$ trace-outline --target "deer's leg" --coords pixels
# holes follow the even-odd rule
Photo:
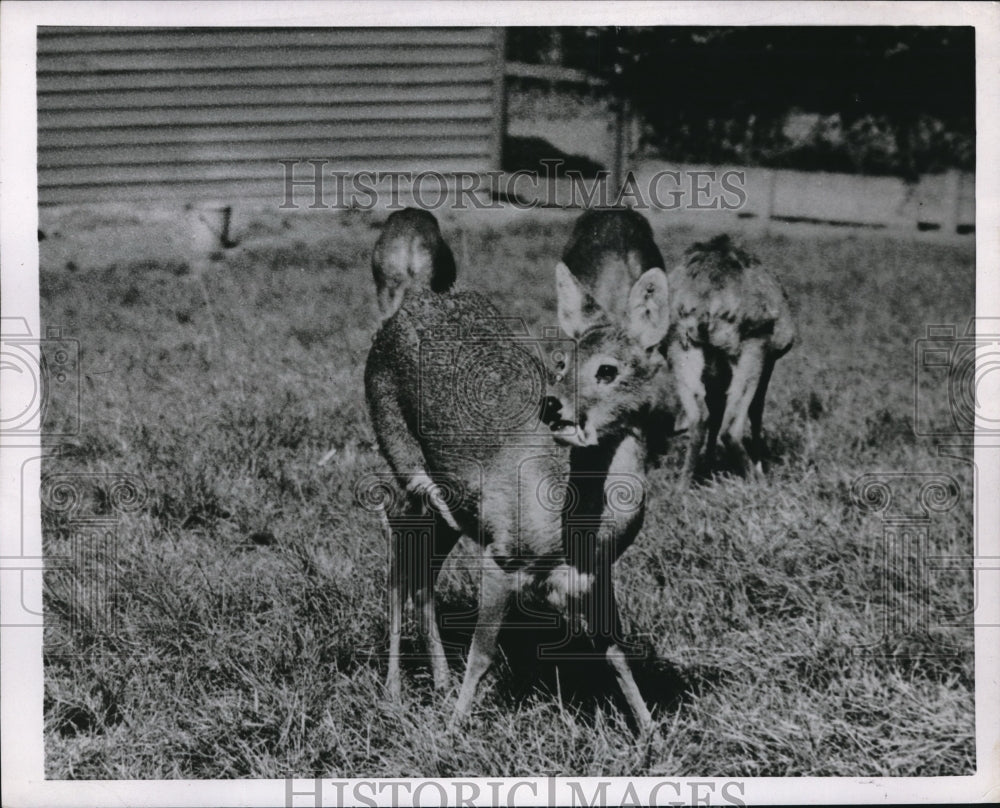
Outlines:
[[[442,561],[461,536],[461,530],[447,504],[443,491],[423,469],[411,473],[406,484],[408,512],[426,520],[426,529],[417,532],[415,545],[408,556],[413,568],[408,573],[410,588],[414,603],[419,630],[426,643],[436,690],[447,688],[449,678],[447,662],[436,618],[434,596],[435,585]]]
[[[705,441],[705,462],[709,469],[714,468],[716,451],[722,422],[726,404],[726,398],[725,394],[714,387],[706,389],[707,421],[707,437]]]
[[[669,352],[677,386],[677,394],[684,411],[684,425],[688,432],[686,452],[679,483],[683,487],[689,486],[693,479],[699,451],[704,440],[708,414],[704,384],[702,378],[705,362],[702,350],[695,348],[683,348],[677,347]]]
[[[513,576],[503,571],[488,551],[482,555],[483,568],[481,577],[478,618],[461,687],[449,728],[454,728],[469,715],[479,682],[495,660],[499,631],[508,611],[514,588]]]
[[[398,702],[401,690],[400,671],[400,644],[402,625],[402,613],[407,593],[408,583],[405,578],[399,532],[393,530],[390,518],[382,508],[380,515],[389,556],[389,654],[386,686],[390,699]]]
[[[763,473],[762,461],[765,451],[762,433],[762,417],[768,385],[773,371],[775,360],[771,357],[767,357],[764,362],[760,378],[757,384],[756,391],[749,407],[749,417],[751,432],[751,450],[758,472]]]
[[[432,670],[435,689],[442,690],[448,686],[449,678],[449,670],[436,616],[435,603],[435,586],[443,559],[461,536],[449,526],[443,518],[436,518],[432,534],[424,536],[419,558],[421,566],[416,572],[413,590],[415,606],[420,632],[426,643]]]
[[[412,596],[421,635],[426,641],[436,689],[444,689],[448,682],[448,667],[436,619],[434,600],[434,589],[441,561],[461,535],[453,526],[455,520],[441,498],[432,496],[433,484],[424,472],[416,472],[407,487],[408,495],[402,514],[389,516],[383,508],[381,515],[390,555],[389,576],[389,657],[386,683],[390,698],[398,699],[401,690],[400,647],[403,613],[407,599]],[[439,504],[442,510],[434,511]]]
[[[610,560],[600,560],[596,566],[593,585],[586,597],[591,602],[584,605],[588,630],[596,649],[604,653],[605,657],[613,672],[639,731],[644,732],[652,726],[652,717],[635,680],[625,652],[621,644],[623,633],[614,592]]]
[[[723,443],[738,456],[744,471],[749,476],[757,472],[743,443],[749,409],[764,368],[764,347],[761,339],[748,340],[743,344],[740,355],[733,369],[720,430]]]
[[[606,648],[605,655],[607,660],[614,672],[619,686],[626,700],[637,728],[640,733],[648,731],[653,722],[652,716],[643,698],[635,681],[625,653],[619,644],[613,643]]]

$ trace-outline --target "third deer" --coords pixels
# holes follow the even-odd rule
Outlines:
[[[700,449],[705,444],[706,461],[711,462],[717,440],[721,437],[724,447],[736,455],[745,474],[761,474],[763,452],[762,417],[766,393],[776,360],[792,347],[796,334],[786,294],[778,280],[754,256],[734,244],[726,235],[690,246],[680,264],[668,274],[673,322],[668,344],[668,354],[685,414],[688,439],[681,479],[683,486],[692,482]],[[742,445],[748,420],[750,428],[750,452]]]

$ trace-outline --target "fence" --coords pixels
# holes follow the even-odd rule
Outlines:
[[[639,127],[624,104],[606,101],[592,106],[577,119],[557,120],[545,109],[536,120],[510,121],[509,128],[520,136],[532,135],[550,140],[556,152],[577,153],[586,138],[589,151],[585,156],[608,166],[612,197],[630,171],[640,189],[648,188],[658,172],[737,171],[743,175],[746,200],[736,214],[765,221],[818,222],[847,225],[937,230],[946,233],[972,233],[975,227],[975,174],[953,170],[944,174],[924,176],[916,184],[894,177],[735,166],[682,165],[655,160],[638,161],[630,155],[636,151]],[[506,77],[553,89],[563,86],[607,91],[605,85],[584,72],[555,66],[507,63]],[[534,199],[557,205],[572,205],[580,201],[567,180],[557,180],[541,189]]]

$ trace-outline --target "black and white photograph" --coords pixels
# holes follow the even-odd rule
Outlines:
[[[1000,6],[984,3],[388,3],[6,2],[0,19],[2,349],[0,403],[3,804],[17,805],[609,805],[995,801],[1000,793],[998,714],[1000,375],[998,141]]]

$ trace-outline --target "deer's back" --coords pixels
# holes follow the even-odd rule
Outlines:
[[[517,503],[519,485],[530,485],[523,476],[537,480],[547,475],[565,475],[565,452],[553,446],[538,448],[539,440],[525,440],[532,432],[546,429],[539,422],[545,376],[537,356],[517,342],[508,323],[483,296],[468,292],[439,295],[419,292],[407,297],[399,311],[382,326],[375,338],[365,369],[366,397],[379,444],[389,463],[399,472],[407,472],[403,466],[413,462],[407,448],[417,445],[430,474],[457,476],[477,498],[484,488],[490,497]]]
[[[776,277],[762,265],[756,257],[735,245],[724,235],[707,242],[696,244],[687,251],[683,260],[668,276],[671,305],[676,332],[681,338],[700,344],[707,344],[733,354],[738,353],[741,341],[752,338],[765,338],[773,353],[784,353],[794,343],[795,331],[786,294]]]

